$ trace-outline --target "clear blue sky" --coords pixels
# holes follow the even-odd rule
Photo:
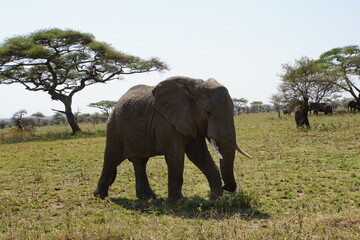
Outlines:
[[[216,79],[227,87],[232,97],[245,98],[249,101],[262,101],[267,104],[272,94],[276,93],[282,64],[291,62],[303,56],[318,58],[320,54],[335,47],[360,44],[359,15],[360,0],[247,0],[184,0],[180,1],[170,0],[104,0],[100,1],[88,0],[64,0],[60,1],[50,0],[14,0],[1,2],[0,42],[12,36],[27,34],[40,29],[53,28],[71,29],[94,34],[97,40],[109,43],[118,50],[144,58],[156,56],[165,61],[172,68],[164,74],[152,73],[126,76],[125,80],[91,86],[74,96],[73,103],[74,110],[79,108],[82,113],[90,113],[97,110],[87,107],[89,103],[104,100],[116,100],[132,86],[138,84],[156,85],[160,81],[170,76],[179,75],[205,79],[212,77]],[[39,111],[47,115],[53,115],[51,108],[64,110],[62,104],[51,100],[48,94],[28,91],[20,85],[0,85],[0,118],[10,117],[18,110],[25,109],[30,114]]]

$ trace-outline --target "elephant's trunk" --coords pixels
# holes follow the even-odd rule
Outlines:
[[[229,146],[235,146],[233,147],[222,147],[216,152],[219,152],[218,157],[219,155],[220,161],[220,169],[221,173],[224,183],[223,189],[227,191],[234,192],[236,189],[236,184],[234,176],[234,166],[235,150],[239,151],[242,154],[250,158],[252,158],[249,154],[244,151],[235,143],[236,144],[229,144]]]
[[[224,184],[223,189],[227,191],[234,192],[237,187],[236,182],[234,176],[234,166],[235,152],[236,150],[248,157],[252,157],[236,145],[236,134],[233,119],[231,115],[231,118],[218,119],[220,123],[221,121],[221,126],[218,125],[216,121],[213,121],[208,124],[207,134],[208,138],[215,153],[220,159],[220,169],[222,177]],[[231,106],[231,111],[233,109]]]
[[[237,186],[235,181],[234,174],[234,166],[235,148],[233,147],[234,148],[224,150],[220,148],[220,152],[222,153],[223,159],[220,159],[220,169],[222,177],[224,184],[223,189],[227,191],[233,192],[235,191]]]
[[[223,189],[232,192],[236,190],[236,184],[233,171],[234,166],[235,148],[234,144],[224,144],[224,147],[219,148],[217,145],[216,141],[212,138],[211,137],[210,142],[212,147],[217,156],[220,158],[220,169],[221,173],[224,183]]]

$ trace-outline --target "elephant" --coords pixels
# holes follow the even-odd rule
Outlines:
[[[117,166],[126,159],[132,162],[135,174],[135,187],[137,199],[155,199],[156,195],[150,187],[146,171],[146,166],[149,158],[158,155],[164,155],[168,171],[168,202],[176,202],[184,198],[182,194],[184,163],[184,156],[187,155],[188,159],[196,165],[206,177],[210,187],[210,199],[215,199],[223,195],[223,190],[234,192],[237,187],[233,173],[235,150],[250,158],[251,156],[237,146],[233,112],[233,103],[227,89],[214,79],[204,80],[180,76],[176,76],[164,80],[154,87],[143,85],[137,85],[124,94],[116,104],[108,120],[106,142],[103,166],[94,195],[103,199],[108,196],[109,187],[115,180],[117,172]],[[207,148],[206,139],[209,141],[215,153],[220,158],[220,172]]]
[[[291,114],[292,110],[288,108],[284,109],[283,112],[284,116],[291,116]]]
[[[354,111],[355,113],[357,109],[358,110],[360,111],[360,105],[355,101],[353,100],[349,102],[348,105],[348,111],[352,112]]]
[[[324,115],[333,114],[333,109],[332,105],[326,105],[324,108]]]
[[[322,103],[313,102],[309,103],[309,108],[308,112],[309,110],[311,115],[311,111],[313,110],[315,115],[318,115],[318,112],[324,112],[324,109],[326,105],[329,105],[326,103]]]
[[[305,125],[309,128],[310,128],[310,124],[308,118],[308,108],[307,104],[299,104],[294,108],[295,116],[295,121],[298,128],[301,127],[302,127]]]

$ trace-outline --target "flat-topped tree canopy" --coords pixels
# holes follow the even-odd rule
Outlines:
[[[61,101],[65,107],[64,113],[74,133],[80,130],[75,120],[71,107],[72,97],[87,86],[97,83],[102,83],[117,79],[122,79],[122,75],[158,71],[164,71],[168,69],[167,65],[156,57],[146,60],[116,50],[107,43],[96,41],[94,35],[71,30],[54,29],[40,30],[30,34],[22,36],[18,36],[10,38],[0,45],[0,84],[8,84],[19,83],[25,86],[26,89],[32,91],[44,91],[48,93],[53,100]]]
[[[109,116],[111,111],[114,107],[116,103],[116,101],[104,100],[102,100],[102,101],[94,103],[91,103],[87,106],[92,107],[99,108],[101,110],[108,116]]]
[[[322,54],[317,62],[321,64],[321,66],[327,70],[327,71],[332,72],[336,75],[339,81],[331,82],[336,85],[343,90],[350,93],[356,101],[360,104],[360,87],[359,83],[360,77],[360,47],[356,45],[351,45],[339,48],[334,48]]]

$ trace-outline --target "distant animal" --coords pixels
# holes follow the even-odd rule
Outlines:
[[[349,102],[348,105],[348,111],[352,112],[354,111],[355,113],[357,109],[358,110],[360,111],[360,107],[358,103],[355,101],[353,100]]]
[[[332,114],[333,114],[333,109],[332,105],[326,105],[324,108],[324,113],[325,115]]]
[[[308,106],[303,104],[299,104],[301,105],[297,105],[294,109],[296,126],[299,128],[304,126],[305,124],[306,126],[306,127],[310,128],[310,124],[308,118]]]
[[[287,109],[283,110],[284,117],[285,116],[290,116],[292,111],[290,109]]]
[[[310,115],[312,110],[314,114],[317,115],[318,115],[319,112],[324,112],[324,109],[326,105],[329,105],[326,103],[316,103],[313,102],[309,103],[309,109]]]

